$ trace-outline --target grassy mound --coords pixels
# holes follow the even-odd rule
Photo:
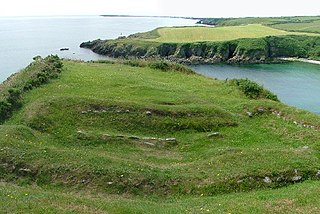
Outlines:
[[[21,108],[14,111],[13,116],[0,127],[0,180],[0,202],[8,205],[1,206],[8,212],[67,212],[71,210],[80,213],[112,212],[116,213],[159,212],[181,213],[206,212],[220,212],[238,210],[244,213],[250,209],[243,205],[246,198],[252,202],[249,207],[259,212],[274,211],[274,206],[284,206],[283,210],[306,209],[312,211],[320,208],[310,205],[319,199],[316,194],[318,182],[320,139],[320,121],[319,116],[287,106],[263,96],[246,96],[240,85],[208,78],[188,72],[181,72],[181,67],[163,65],[164,62],[115,62],[91,63],[63,61],[64,66],[59,78],[25,93],[21,98]],[[301,205],[305,195],[311,198]],[[291,205],[282,204],[289,200]],[[305,189],[304,193],[300,196],[301,189]],[[277,190],[265,190],[269,188]]]

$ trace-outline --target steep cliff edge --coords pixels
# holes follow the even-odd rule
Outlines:
[[[250,38],[219,42],[204,42],[182,43],[162,43],[151,41],[145,41],[131,38],[131,37],[112,40],[96,40],[82,43],[80,47],[90,49],[96,53],[116,58],[129,58],[133,57],[142,58],[162,58],[176,62],[191,63],[217,63],[221,62],[232,63],[264,63],[273,61],[280,57],[300,57],[312,59],[320,59],[320,37],[299,35],[288,35],[284,36],[270,36],[263,38]]]

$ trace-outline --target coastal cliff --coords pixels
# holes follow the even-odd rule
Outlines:
[[[151,41],[145,41],[129,38],[120,38],[113,40],[96,40],[82,43],[79,47],[92,49],[93,52],[100,54],[116,58],[159,58],[181,63],[218,63],[222,62],[227,63],[263,63],[275,61],[279,57],[298,57],[316,59],[320,59],[320,37],[299,35],[288,35],[284,36],[270,36],[263,38],[257,38],[239,39],[230,41],[216,42],[203,42],[181,43],[163,43]]]

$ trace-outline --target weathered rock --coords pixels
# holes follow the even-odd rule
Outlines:
[[[174,142],[176,141],[176,138],[166,138],[165,141],[169,141]]]
[[[309,146],[303,146],[303,149],[309,149]]]
[[[153,112],[149,111],[144,112],[147,114],[145,115],[152,115],[152,113]]]
[[[295,182],[301,181],[302,177],[303,176],[295,176],[291,179],[294,183]]]
[[[284,177],[282,176],[278,177],[277,177],[276,181],[278,182],[282,182],[284,179]]]
[[[263,108],[258,108],[257,111],[259,114],[263,114],[265,111],[265,109]]]
[[[135,140],[139,140],[141,138],[137,136],[130,136],[127,138]]]
[[[267,184],[272,183],[272,181],[269,177],[265,177],[263,180],[263,182],[267,183],[269,183]]]
[[[144,137],[141,139],[146,140],[157,140],[157,138],[153,137]]]
[[[145,145],[151,146],[155,146],[155,144],[150,142],[144,142]]]
[[[112,136],[108,134],[102,134],[102,136],[104,139],[109,138],[113,137]]]
[[[220,132],[214,132],[207,135],[209,137],[215,137],[220,136]]]
[[[4,164],[0,164],[0,167],[3,168],[8,168],[9,166],[9,164],[7,163],[2,163]]]
[[[243,183],[245,181],[241,180],[239,180],[237,181],[238,185],[239,183]]]
[[[31,171],[31,169],[25,168],[20,168],[19,171],[21,172],[30,173]]]
[[[251,112],[246,112],[246,113],[249,117],[253,117],[253,113]]]

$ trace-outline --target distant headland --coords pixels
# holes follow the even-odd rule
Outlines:
[[[126,18],[168,18],[185,19],[189,19],[200,20],[204,18],[191,17],[177,16],[152,16],[136,15],[100,15],[103,17],[108,17],[123,18],[123,17]]]

